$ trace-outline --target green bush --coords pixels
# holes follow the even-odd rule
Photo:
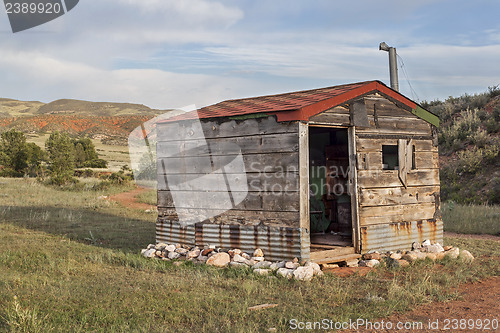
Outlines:
[[[82,166],[84,167],[91,168],[107,168],[108,164],[108,162],[102,159],[97,158],[97,159],[90,160],[83,162]]]

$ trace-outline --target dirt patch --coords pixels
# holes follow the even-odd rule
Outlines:
[[[500,332],[499,316],[500,310],[500,277],[496,276],[479,282],[465,284],[461,285],[456,289],[460,295],[460,299],[455,301],[439,302],[424,304],[417,306],[412,310],[403,314],[395,314],[383,319],[377,319],[368,321],[374,326],[368,329],[363,325],[358,326],[357,330],[345,330],[341,332],[438,332],[442,331],[455,332]],[[384,326],[377,327],[374,325],[381,325],[382,321]],[[388,325],[393,325],[391,330]],[[485,329],[488,324],[490,329]],[[402,325],[398,330],[398,325]]]
[[[155,207],[151,205],[145,203],[139,202],[136,196],[146,191],[148,189],[137,187],[132,190],[127,192],[124,192],[110,196],[110,200],[116,201],[125,207],[135,209],[139,209],[143,210],[154,209]]]
[[[499,241],[500,243],[500,237],[498,236],[486,234],[462,234],[450,232],[444,232],[444,236],[446,237],[457,238],[476,239],[485,240],[490,240]]]
[[[433,323],[438,323],[438,329],[444,331],[447,327],[449,331],[458,332],[475,332],[480,331],[478,319],[484,325],[488,319],[491,321],[496,319],[498,324],[500,309],[500,277],[493,277],[483,281],[462,285],[457,289],[461,296],[461,300],[445,302],[440,302],[418,306],[413,310],[402,315],[394,315],[386,319],[392,322],[422,322],[426,328],[421,332],[436,332],[428,326],[429,320]],[[474,319],[474,324],[470,326],[461,326],[466,329],[460,329],[460,319]],[[490,331],[494,332],[500,329],[494,329],[498,325],[490,326]],[[457,324],[456,329],[452,325]],[[381,332],[390,332],[387,330]],[[453,320],[457,319],[458,323]]]

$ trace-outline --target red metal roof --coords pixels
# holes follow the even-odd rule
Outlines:
[[[213,118],[249,115],[249,114],[262,113],[276,115],[278,121],[295,121],[299,120],[308,121],[310,117],[364,95],[377,92],[411,110],[415,109],[417,105],[406,97],[388,87],[380,81],[368,81],[363,82],[303,91],[240,99],[223,101],[216,104],[204,107],[196,111],[189,112],[166,120],[167,122],[180,120]]]

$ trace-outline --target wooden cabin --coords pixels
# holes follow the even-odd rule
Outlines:
[[[212,245],[224,248],[239,248],[247,252],[260,247],[271,261],[296,258],[321,263],[345,261],[370,251],[409,250],[413,242],[429,241],[443,243],[443,224],[441,219],[437,131],[439,118],[401,94],[378,81],[364,82],[290,93],[226,101],[169,119],[157,125],[158,194],[157,242],[176,243],[201,246]],[[226,187],[210,186],[203,188],[173,186],[174,182],[201,179],[191,184],[201,184],[203,176],[223,170]],[[224,169],[224,165],[236,160],[237,155],[244,166],[244,172]],[[233,195],[223,208],[211,206],[223,200],[221,195],[228,188]],[[181,223],[179,216],[182,209],[182,216],[193,216],[189,223]],[[243,191],[231,186],[231,182],[244,182]],[[192,148],[200,144],[207,146],[195,155]],[[165,165],[175,165],[171,176]],[[223,148],[230,144],[240,151]],[[208,197],[210,204],[201,202]]]

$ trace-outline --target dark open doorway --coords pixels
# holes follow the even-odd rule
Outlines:
[[[340,247],[353,247],[351,204],[351,197],[348,190],[349,164],[348,147],[348,128],[309,127],[309,168],[310,204],[311,252],[336,249]]]

